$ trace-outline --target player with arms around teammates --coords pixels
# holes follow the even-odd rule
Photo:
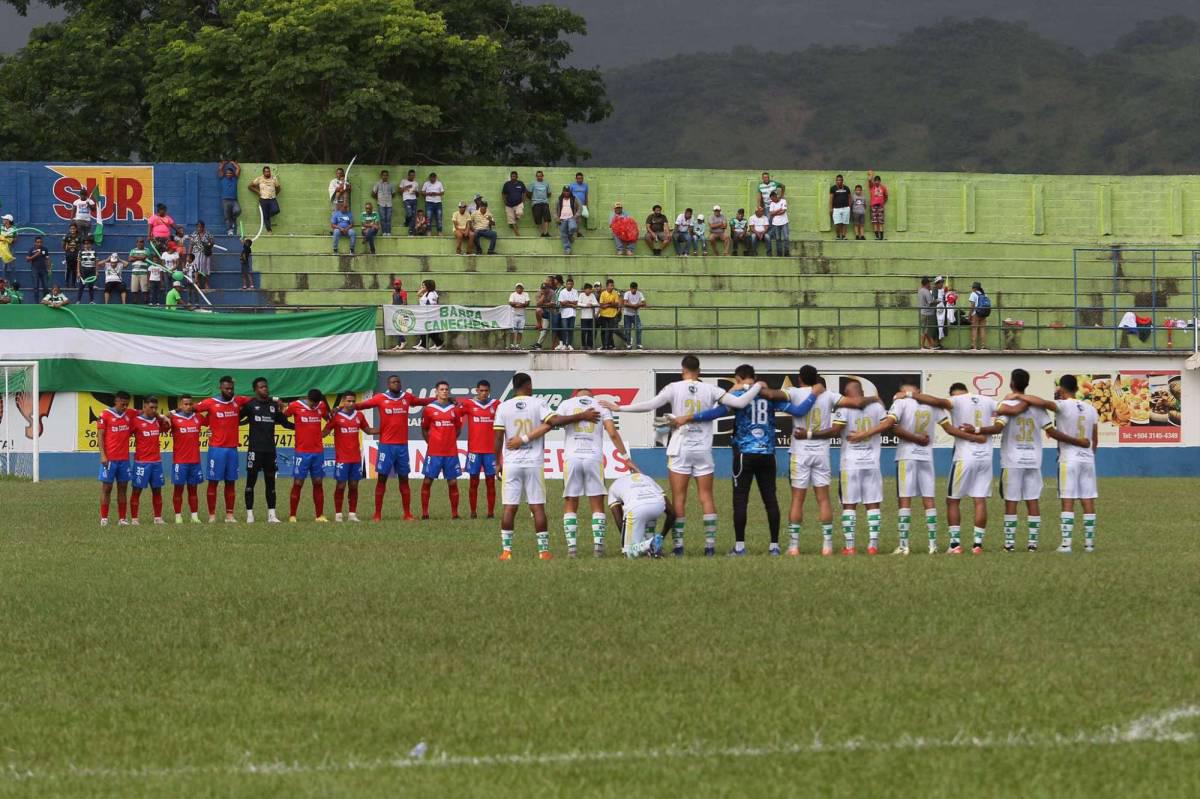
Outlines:
[[[114,396],[113,406],[102,411],[97,421],[97,442],[100,455],[99,479],[101,483],[100,526],[107,526],[109,521],[109,510],[113,484],[117,485],[118,524],[127,525],[126,493],[130,477],[130,442],[133,432],[132,423],[138,412],[129,407],[130,395],[124,391],[118,391]]]
[[[410,521],[414,519],[411,509],[409,442],[409,417],[412,407],[428,405],[434,401],[434,397],[417,398],[410,392],[403,389],[400,377],[393,374],[388,377],[386,390],[354,405],[356,410],[376,409],[378,414],[377,426],[380,431],[376,466],[377,476],[373,522],[381,521],[388,477],[396,475],[403,506],[403,520]]]
[[[496,461],[493,446],[495,415],[500,403],[490,395],[490,382],[482,378],[477,384],[474,397],[458,400],[464,414],[467,429],[468,450],[467,459],[467,472],[469,476],[469,502],[471,519],[477,518],[478,490],[482,471],[486,484],[487,518],[494,518],[496,495]]]
[[[200,442],[201,428],[208,422],[203,416],[194,411],[192,395],[184,394],[179,396],[176,409],[171,412],[170,417],[173,451],[172,479],[173,491],[173,506],[176,524],[182,523],[183,492],[186,486],[192,523],[200,523],[197,489],[203,478],[200,454]]]
[[[161,458],[161,435],[171,430],[171,421],[158,413],[158,399],[152,395],[143,399],[142,412],[133,418],[131,424],[135,439],[135,456],[132,492],[130,500],[130,515],[132,525],[139,525],[139,506],[141,492],[148,486],[152,491],[153,523],[157,525],[165,524],[162,518],[162,491],[164,480]]]
[[[356,395],[352,392],[344,392],[339,399],[337,412],[333,413],[323,433],[333,432],[335,453],[335,477],[336,483],[334,499],[335,513],[335,522],[343,522],[343,500],[348,498],[348,522],[360,522],[357,515],[358,485],[363,476],[360,432],[378,434],[378,428],[371,427],[362,412],[355,410]]]
[[[693,422],[679,428],[672,436],[667,448],[669,480],[676,517],[672,531],[674,556],[681,557],[684,553],[685,516],[688,486],[692,479],[696,481],[702,509],[705,535],[705,556],[714,556],[718,519],[713,491],[714,472],[713,447],[713,426],[711,422]],[[744,408],[751,403],[765,385],[758,382],[741,395],[736,396],[714,384],[701,382],[699,358],[689,353],[681,361],[681,379],[666,386],[653,398],[625,406],[603,401],[603,406],[614,412],[647,412],[669,404],[671,417],[704,412],[720,404],[736,409]]]
[[[296,514],[305,479],[311,479],[315,521],[323,524],[329,520],[323,514],[324,502],[323,483],[324,473],[324,455],[323,436],[324,424],[331,414],[320,390],[313,387],[305,397],[294,401],[284,409],[283,414],[293,419],[295,424],[295,452],[293,460],[293,484],[290,497],[289,523],[297,522]]]
[[[225,523],[235,523],[234,510],[236,499],[236,482],[238,478],[238,453],[240,414],[241,408],[251,400],[247,397],[234,395],[234,379],[227,375],[219,379],[219,396],[206,398],[196,406],[196,410],[205,417],[211,430],[207,455],[207,503],[210,523],[216,522],[217,488],[219,482],[224,481]]]
[[[922,405],[911,398],[919,391],[919,386],[911,383],[901,385],[885,420],[885,431],[891,430],[899,440],[895,453],[897,476],[899,544],[893,554],[904,556],[910,554],[910,536],[912,521],[912,500],[920,496],[924,507],[929,554],[936,554],[938,550],[937,538],[938,522],[932,440],[936,427],[935,419],[942,415],[932,407]]]
[[[450,399],[451,389],[448,381],[442,380],[435,383],[435,401],[423,407],[421,427],[427,446],[421,491],[421,520],[428,520],[430,496],[433,483],[440,476],[446,480],[452,519],[458,520],[459,492],[458,481],[461,475],[457,439],[463,424],[463,415],[461,407]]]

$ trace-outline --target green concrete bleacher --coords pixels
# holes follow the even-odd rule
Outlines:
[[[504,226],[498,191],[509,170],[504,167],[468,167],[437,170],[448,188],[447,209],[479,190],[493,202],[500,238],[495,256],[455,255],[452,236],[411,238],[402,229],[402,208],[398,208],[392,237],[377,237],[375,256],[359,241],[357,256],[331,254],[325,186],[334,168],[284,165],[279,169],[284,188],[275,232],[255,243],[255,266],[268,301],[279,308],[388,303],[392,279],[402,278],[413,303],[421,280],[435,279],[444,304],[502,305],[518,279],[533,294],[546,273],[574,275],[577,285],[612,278],[623,288],[636,279],[651,305],[644,313],[647,347],[679,349],[867,349],[916,347],[916,291],[920,276],[945,274],[964,302],[975,279],[985,285],[996,308],[989,325],[989,347],[1013,349],[1164,348],[1166,332],[1157,328],[1148,343],[1115,331],[1116,322],[1129,309],[1153,317],[1157,326],[1168,317],[1191,318],[1196,306],[1193,259],[1188,244],[1200,231],[1200,179],[946,175],[887,175],[892,190],[887,241],[833,241],[826,214],[828,179],[814,173],[780,174],[792,203],[792,245],[790,257],[652,256],[642,242],[635,258],[617,258],[605,224],[612,199],[619,199],[639,221],[657,201],[671,217],[686,204],[705,213],[718,201],[728,212],[750,204],[758,174],[669,170],[597,170],[590,173],[593,215],[586,235],[566,257],[553,227],[549,239],[537,236],[527,211],[517,238]],[[354,166],[357,210],[378,169]],[[453,346],[499,346],[499,336],[454,336]],[[1190,347],[1192,331],[1180,330],[1174,336],[1175,347]],[[575,170],[546,170],[558,187]],[[1122,247],[1115,277],[1112,245]],[[1023,328],[1005,327],[1004,319],[1021,320]],[[955,345],[966,331],[953,331],[949,344]],[[530,182],[534,168],[522,167],[522,178]],[[1153,256],[1138,247],[1161,248]],[[394,181],[405,168],[391,168]],[[257,171],[247,164],[244,179]]]

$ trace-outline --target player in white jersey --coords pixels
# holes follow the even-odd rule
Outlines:
[[[496,461],[503,474],[501,531],[502,547],[501,560],[511,560],[516,512],[523,498],[532,510],[540,560],[550,560],[548,526],[545,511],[544,463],[545,459],[544,442],[539,438],[535,444],[530,434],[543,423],[551,427],[584,420],[598,422],[601,414],[594,408],[572,415],[557,414],[549,410],[541,400],[532,397],[532,380],[527,373],[517,373],[513,378],[513,397],[501,404],[497,411],[494,423]],[[519,446],[508,447],[514,438]]]
[[[1045,410],[1019,398],[1028,388],[1030,377],[1026,370],[1018,368],[1012,371],[1009,385],[1012,392],[997,408],[997,414],[1010,416],[1001,435],[1001,463],[1000,494],[1005,503],[1004,530],[1006,552],[1015,552],[1019,505],[1023,500],[1026,504],[1028,532],[1027,551],[1037,551],[1040,534],[1040,497],[1043,485],[1042,471],[1043,431],[1055,438],[1063,436],[1052,428],[1052,424]]]
[[[670,490],[673,496],[675,519],[672,531],[674,556],[682,556],[688,486],[691,479],[695,478],[704,515],[705,556],[714,556],[718,518],[713,491],[713,422],[692,422],[674,431],[667,448]],[[610,402],[602,403],[611,410],[618,412],[647,412],[669,404],[671,416],[699,413],[712,408],[719,403],[735,409],[746,407],[758,394],[765,384],[757,383],[742,394],[736,396],[713,384],[700,382],[700,361],[695,355],[687,355],[681,360],[681,380],[667,385],[654,398],[625,406],[618,406]]]
[[[1056,400],[1052,402],[1030,395],[1020,395],[1022,400],[1055,413],[1054,431],[1049,434],[1058,439],[1058,492],[1061,503],[1061,522],[1062,540],[1058,552],[1071,553],[1076,500],[1082,505],[1085,537],[1085,552],[1093,552],[1095,547],[1096,519],[1095,501],[1098,495],[1095,467],[1095,452],[1098,445],[1098,415],[1091,403],[1077,400],[1078,384],[1075,375],[1063,375],[1055,392]],[[1063,437],[1055,436],[1054,432],[1062,433]]]
[[[835,411],[841,408],[860,408],[879,401],[877,397],[853,398],[827,389],[824,380],[812,365],[803,365],[799,371],[799,387],[787,389],[786,395],[789,402],[797,406],[820,388],[821,392],[808,413],[794,422],[789,455],[789,475],[792,493],[789,521],[790,544],[787,555],[798,556],[804,502],[810,487],[816,496],[822,533],[822,555],[833,555],[833,513],[829,490],[831,479],[830,447],[832,439],[840,435],[840,429],[833,424]]]
[[[919,392],[919,386],[908,383],[902,385],[883,423],[883,432],[891,431],[899,440],[895,453],[897,472],[898,518],[899,544],[893,554],[908,555],[910,551],[909,541],[912,521],[912,499],[920,496],[924,507],[929,553],[937,553],[937,538],[938,520],[935,498],[935,473],[933,464],[932,437],[935,430],[935,417],[940,414],[933,408],[922,405],[911,398],[911,393]]]
[[[599,422],[585,420],[569,423],[564,426],[565,443],[563,484],[564,498],[563,526],[568,548],[568,557],[574,558],[577,554],[578,524],[578,510],[580,497],[588,497],[591,510],[591,529],[596,557],[603,557],[606,526],[604,507],[605,491],[603,457],[603,437],[606,432],[618,453],[636,470],[609,410],[600,405],[593,397],[589,389],[580,389],[575,396],[562,403],[558,409],[558,415],[569,416],[591,410],[598,410],[600,414]],[[531,439],[542,437],[552,429],[549,425],[541,425],[530,434]]]
[[[996,401],[991,397],[969,394],[964,383],[953,383],[950,388],[951,398],[940,398],[921,393],[911,397],[922,404],[947,410],[937,422],[947,433],[956,439],[948,489],[947,512],[950,541],[948,554],[962,554],[960,501],[965,496],[974,500],[974,534],[972,552],[982,554],[987,522],[987,500],[991,496],[993,448],[991,436],[1003,430],[1003,421],[996,413]]]
[[[656,557],[661,556],[662,537],[674,526],[674,511],[657,482],[642,474],[636,472],[619,478],[611,484],[608,494],[609,506],[618,529],[622,531],[622,550],[630,559],[645,555]],[[660,517],[665,518],[661,534],[658,530],[657,522]]]
[[[868,554],[877,555],[881,522],[882,478],[880,469],[881,435],[885,427],[884,420],[885,412],[881,404],[874,403],[861,409],[841,408],[835,414],[834,423],[841,431],[850,431],[844,436],[840,452],[840,499],[842,506],[841,524],[845,542],[843,555],[855,555],[856,549],[857,505],[862,503],[867,509],[869,537]],[[852,379],[845,384],[845,396],[855,399],[863,397],[862,385],[858,380]]]

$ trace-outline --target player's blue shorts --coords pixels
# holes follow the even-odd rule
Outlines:
[[[129,482],[131,474],[130,464],[128,460],[110,460],[107,466],[101,465],[99,472],[99,481],[106,484],[111,484],[115,482],[124,484]]]
[[[423,475],[426,479],[434,480],[443,475],[447,480],[457,480],[462,474],[458,455],[452,456],[428,456],[424,462]]]
[[[173,463],[172,482],[175,485],[199,485],[203,480],[203,476],[200,464]]]
[[[238,480],[238,453],[236,448],[230,447],[210,447],[207,452],[207,480],[212,481],[227,481],[232,482]]]
[[[402,479],[408,479],[410,472],[410,465],[408,444],[379,444],[376,468],[378,476],[386,478],[392,474],[396,474]]]
[[[296,453],[293,460],[293,479],[303,479],[309,476],[313,479],[321,479],[325,476],[324,461],[324,453]]]
[[[475,477],[479,475],[481,468],[487,477],[494,477],[496,474],[496,461],[494,453],[469,453],[467,456],[467,472],[470,476]]]
[[[154,489],[161,489],[164,484],[164,476],[161,462],[135,462],[133,470],[133,487],[140,490],[148,487]]]
[[[337,482],[357,482],[363,479],[362,464],[358,462],[353,463],[337,463],[335,467],[335,478]]]

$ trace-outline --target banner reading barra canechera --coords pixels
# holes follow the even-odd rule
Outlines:
[[[457,305],[419,305],[415,306],[383,305],[385,333],[389,335],[421,335],[448,332],[468,332],[512,329],[513,310],[510,306],[476,307]]]

